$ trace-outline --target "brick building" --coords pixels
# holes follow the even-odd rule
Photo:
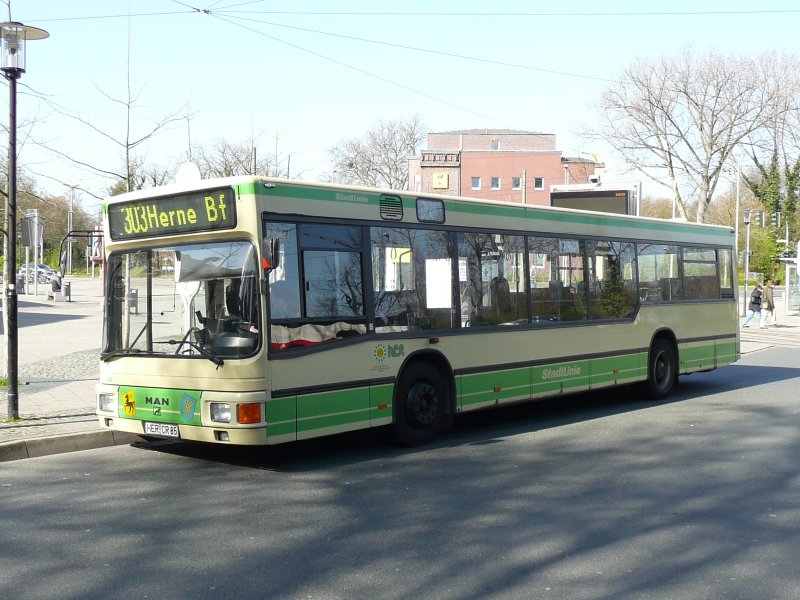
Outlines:
[[[447,194],[540,205],[550,205],[550,185],[588,183],[601,164],[591,160],[563,157],[561,151],[556,149],[555,134],[501,129],[472,129],[428,134],[428,147],[409,161],[409,189],[416,192]]]

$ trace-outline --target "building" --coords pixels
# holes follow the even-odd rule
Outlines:
[[[409,189],[422,193],[437,193],[540,205],[550,205],[550,187],[555,184],[588,183],[602,165],[593,160],[564,157],[556,147],[555,134],[503,129],[472,129],[428,134],[428,147],[409,161]]]

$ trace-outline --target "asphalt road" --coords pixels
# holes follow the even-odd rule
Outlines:
[[[617,598],[800,598],[800,397],[800,351],[773,348],[747,355],[736,366],[683,378],[678,391],[667,403],[643,402],[632,388],[464,416],[457,420],[457,430],[431,446],[410,450],[393,447],[377,432],[364,432],[267,449],[243,449],[163,442],[110,448],[4,463],[0,468],[0,598],[459,598]]]

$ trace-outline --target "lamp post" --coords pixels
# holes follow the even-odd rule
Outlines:
[[[743,218],[746,228],[744,261],[745,261],[743,305],[743,314],[747,314],[748,300],[748,289],[749,267],[749,255],[750,227],[752,215],[755,211],[751,210],[745,210],[743,213]]]
[[[47,38],[49,33],[41,29],[24,25],[18,22],[0,22],[0,70],[9,83],[10,94],[8,135],[9,139],[8,160],[8,183],[6,205],[6,225],[8,252],[5,258],[5,275],[6,291],[3,308],[7,315],[8,330],[6,334],[7,343],[8,415],[9,420],[19,419],[18,392],[18,329],[17,316],[18,310],[16,284],[16,218],[17,204],[16,173],[16,109],[17,81],[25,71],[25,48],[27,40],[35,40]]]

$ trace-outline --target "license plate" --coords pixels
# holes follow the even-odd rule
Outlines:
[[[178,438],[180,437],[178,425],[160,423],[144,422],[144,430],[145,434],[173,438]]]

